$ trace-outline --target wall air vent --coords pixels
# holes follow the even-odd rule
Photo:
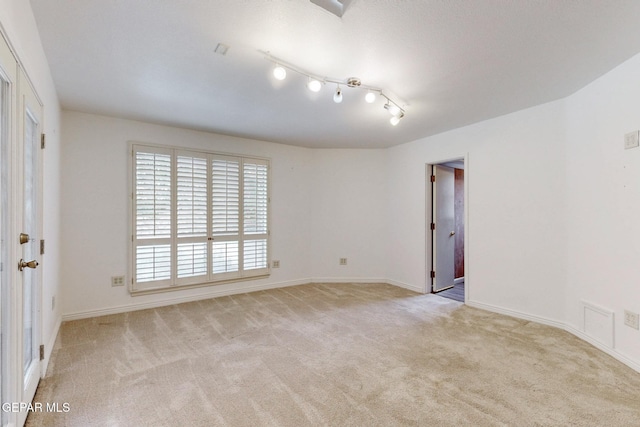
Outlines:
[[[317,5],[335,15],[341,18],[353,0],[309,0],[313,3]]]

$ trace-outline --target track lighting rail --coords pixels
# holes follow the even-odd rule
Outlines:
[[[337,88],[333,98],[336,103],[342,102],[342,94],[341,85],[351,88],[361,89],[368,92],[365,98],[368,103],[374,103],[376,94],[386,100],[384,107],[392,116],[390,121],[393,126],[397,125],[407,112],[400,106],[405,104],[394,100],[384,92],[382,88],[364,84],[356,77],[351,77],[344,79],[339,79],[325,76],[321,76],[303,69],[293,64],[274,56],[269,52],[260,50],[266,59],[274,64],[274,76],[279,80],[285,79],[287,70],[300,74],[308,79],[308,88],[316,93],[321,89],[322,85],[329,84],[336,84]]]

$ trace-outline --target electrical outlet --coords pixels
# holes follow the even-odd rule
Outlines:
[[[341,265],[347,265],[347,258],[340,258],[339,263]]]
[[[111,279],[111,286],[113,287],[124,286],[124,276],[112,276]]]
[[[625,145],[625,149],[629,149],[637,147],[640,145],[640,131],[636,131],[625,134],[625,139],[624,141]]]
[[[272,263],[272,267],[275,268],[280,268],[280,261],[278,260],[273,260]]]
[[[624,321],[625,325],[635,329],[640,329],[639,314],[626,310],[624,312]]]

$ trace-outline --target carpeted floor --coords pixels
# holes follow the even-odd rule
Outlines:
[[[68,404],[68,413],[31,413],[27,426],[447,426],[636,426],[640,424],[640,375],[590,345],[561,330],[476,309],[433,295],[419,295],[403,289],[381,284],[314,284],[226,297],[154,309],[63,323],[47,373],[38,390],[34,402]]]

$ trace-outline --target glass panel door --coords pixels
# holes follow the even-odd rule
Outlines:
[[[9,281],[8,270],[5,266],[9,266],[8,247],[9,225],[8,178],[9,163],[8,159],[9,147],[10,89],[9,83],[0,73],[0,364],[2,383],[0,389],[0,402],[7,401],[9,371],[7,366],[8,358],[8,344],[9,304],[8,285]],[[8,424],[6,412],[1,411],[1,426]]]
[[[19,361],[22,373],[21,402],[32,402],[41,374],[40,353],[40,313],[41,283],[39,261],[39,242],[41,231],[41,194],[40,190],[41,174],[40,167],[42,112],[42,107],[23,73],[19,74],[19,111],[18,144],[17,203],[17,231],[16,241],[20,242],[17,251],[18,265],[17,286],[20,329]],[[18,425],[23,424],[27,414],[21,412],[18,417]]]
[[[24,262],[38,261],[37,242],[36,238],[38,234],[37,219],[37,145],[39,138],[39,125],[34,116],[27,107],[25,114],[24,144],[23,153],[23,215],[22,234],[30,236],[24,238],[28,241],[22,244],[22,258]],[[36,369],[33,362],[39,359],[37,349],[36,333],[37,317],[37,270],[32,267],[24,267],[22,271],[23,307],[23,362],[24,382],[26,387],[31,369]]]
[[[12,268],[15,246],[12,242],[13,232],[13,218],[12,214],[15,210],[11,203],[12,175],[12,168],[11,156],[15,133],[15,95],[17,63],[4,39],[0,35],[0,380],[0,402],[8,402],[15,398],[14,387],[18,379],[10,367],[17,354],[15,350],[16,335],[12,327],[12,321],[16,313],[12,302],[15,298],[11,284],[16,270]],[[15,416],[5,411],[0,411],[0,424],[4,426],[15,422]]]

